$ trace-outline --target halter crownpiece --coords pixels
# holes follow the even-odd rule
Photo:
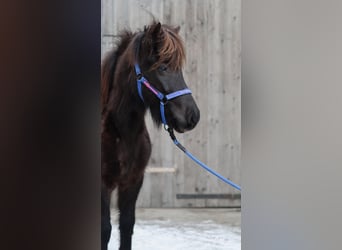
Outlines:
[[[168,126],[165,115],[165,106],[169,100],[173,99],[180,96],[190,94],[192,93],[190,89],[187,88],[170,93],[165,95],[151,85],[143,75],[142,76],[141,70],[137,62],[134,66],[137,79],[137,87],[138,93],[142,101],[145,102],[143,97],[142,90],[142,86],[144,86],[152,92],[160,101],[160,111],[162,123],[163,123],[165,128]]]

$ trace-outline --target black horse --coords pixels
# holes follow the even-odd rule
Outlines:
[[[101,76],[102,122],[102,150],[101,229],[102,249],[106,249],[109,241],[111,232],[110,215],[110,197],[113,190],[118,188],[118,198],[120,241],[120,249],[131,249],[131,241],[135,219],[135,206],[138,195],[143,182],[144,171],[151,153],[151,144],[144,120],[145,113],[149,108],[154,122],[159,126],[167,121],[167,126],[181,133],[193,129],[200,119],[200,112],[184,81],[182,73],[182,67],[185,60],[185,50],[178,33],[180,29],[154,22],[142,30],[135,33],[123,31],[120,36],[116,49],[110,52],[103,62]],[[183,92],[167,100],[166,95],[174,92]],[[165,94],[163,98],[157,96],[156,91]]]

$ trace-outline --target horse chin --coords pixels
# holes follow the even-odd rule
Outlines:
[[[190,131],[189,130],[181,126],[180,126],[176,123],[169,126],[174,129],[176,132],[181,133],[185,133],[186,131]]]
[[[178,119],[172,116],[170,116],[170,119],[168,121],[168,126],[175,130],[175,131],[179,133],[183,133],[187,131],[188,131],[188,130],[185,125],[184,122],[185,123],[184,121],[178,118]]]
[[[186,129],[183,129],[175,127],[176,128],[174,128],[176,132],[181,133],[183,133],[187,131]]]

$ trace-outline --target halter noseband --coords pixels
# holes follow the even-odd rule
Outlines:
[[[167,129],[168,125],[166,121],[165,113],[165,109],[164,107],[167,103],[170,100],[183,95],[192,94],[191,90],[187,88],[173,92],[168,94],[164,94],[152,86],[142,74],[141,70],[137,62],[136,62],[134,66],[137,79],[137,87],[138,93],[142,101],[144,102],[144,100],[142,92],[142,86],[144,86],[148,89],[159,99],[160,103],[160,111],[162,123],[164,124],[164,128]]]

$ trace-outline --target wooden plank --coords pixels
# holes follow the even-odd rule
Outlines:
[[[145,173],[174,173],[178,170],[177,169],[176,167],[147,167]]]
[[[209,194],[200,194],[194,193],[196,194],[176,194],[176,198],[179,199],[241,199],[241,195],[239,194],[230,194],[232,193],[224,194],[217,194],[213,193]]]

